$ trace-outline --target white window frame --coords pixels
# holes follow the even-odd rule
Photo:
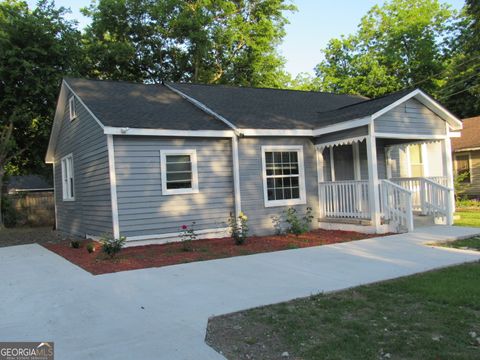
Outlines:
[[[162,192],[162,195],[192,194],[199,192],[198,178],[197,161],[196,149],[167,149],[165,150],[161,150],[160,153],[161,159],[160,164]],[[192,188],[174,189],[167,189],[166,157],[174,155],[188,155],[190,156],[192,176]]]
[[[71,96],[69,99],[69,117],[70,121],[74,120],[76,117],[77,119],[76,106],[75,96]]]
[[[71,153],[61,158],[61,168],[62,190],[62,197],[63,201],[75,201],[75,182],[74,169],[73,154]],[[71,178],[73,181],[73,194],[71,193],[70,180]]]
[[[468,156],[469,170],[469,183],[472,184],[473,182],[473,175],[472,160],[471,153],[469,152],[457,152],[459,153],[454,153],[454,176],[458,176],[458,168],[457,157],[459,156],[463,156],[467,155]]]
[[[262,155],[262,175],[264,195],[264,201],[265,207],[289,206],[297,205],[301,205],[306,204],[305,176],[304,167],[303,145],[289,145],[277,145],[275,146],[261,146]],[[267,178],[266,171],[266,158],[265,153],[270,151],[277,152],[281,151],[284,152],[297,152],[298,163],[299,169],[299,191],[300,199],[268,200]]]

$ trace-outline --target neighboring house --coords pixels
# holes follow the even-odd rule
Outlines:
[[[6,193],[11,194],[31,192],[49,192],[53,191],[53,186],[44,177],[37,175],[23,175],[21,176],[9,176],[6,182]]]
[[[459,175],[465,173],[464,179],[465,189],[462,193],[472,198],[480,198],[480,116],[464,119],[463,120],[463,127],[462,136],[459,138],[453,139],[452,144],[454,163],[454,174]]]
[[[56,194],[56,220],[59,231],[76,235],[97,237],[105,233],[126,236],[128,241],[177,240],[180,226],[195,221],[197,233],[204,237],[224,235],[228,215],[244,212],[249,216],[250,234],[268,234],[274,231],[272,217],[279,216],[289,207],[294,207],[301,214],[310,206],[315,216],[314,227],[352,229],[368,232],[406,231],[413,229],[413,210],[435,216],[437,222],[452,223],[452,175],[450,138],[458,135],[463,124],[439,104],[420,90],[406,90],[371,100],[362,97],[329,93],[170,83],[151,85],[69,78],[63,81],[45,162],[53,164]],[[410,159],[408,169],[403,160],[407,155]]]

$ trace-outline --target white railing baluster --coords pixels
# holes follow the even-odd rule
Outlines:
[[[413,193],[401,186],[388,180],[381,180],[383,207],[384,218],[394,223],[399,227],[405,227],[407,231],[413,231]]]
[[[319,183],[321,197],[319,201],[323,202],[320,205],[323,210],[323,216],[327,218],[347,218],[370,219],[370,212],[368,188],[368,180],[356,180],[354,181],[346,181],[324,182]]]

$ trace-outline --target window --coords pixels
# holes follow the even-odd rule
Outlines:
[[[470,183],[471,179],[470,154],[466,153],[468,154],[461,154],[463,155],[456,154],[455,157],[456,172],[457,178],[458,176],[462,183]]]
[[[73,156],[74,155],[70,154],[61,159],[62,180],[62,195],[64,201],[70,201],[74,200],[74,173],[73,160]]]
[[[424,164],[422,150],[422,145],[420,144],[409,145],[409,152],[411,177],[423,177],[424,175]]]
[[[75,98],[73,95],[69,100],[69,113],[70,121],[71,121],[77,117],[76,110],[76,105]]]
[[[161,166],[162,194],[165,195],[194,193],[198,192],[198,184],[197,165],[196,150],[163,150],[161,153]]]
[[[304,171],[303,164],[303,150],[302,146],[264,146],[262,149],[264,197],[266,207],[279,206],[287,206],[306,203]]]

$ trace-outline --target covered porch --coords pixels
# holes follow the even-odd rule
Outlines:
[[[365,126],[317,137],[315,140],[317,152],[319,188],[319,227],[359,230],[380,233],[414,231],[416,216],[423,216],[433,223],[451,225],[453,221],[454,204],[452,166],[449,135],[428,135],[376,134],[372,124]]]

